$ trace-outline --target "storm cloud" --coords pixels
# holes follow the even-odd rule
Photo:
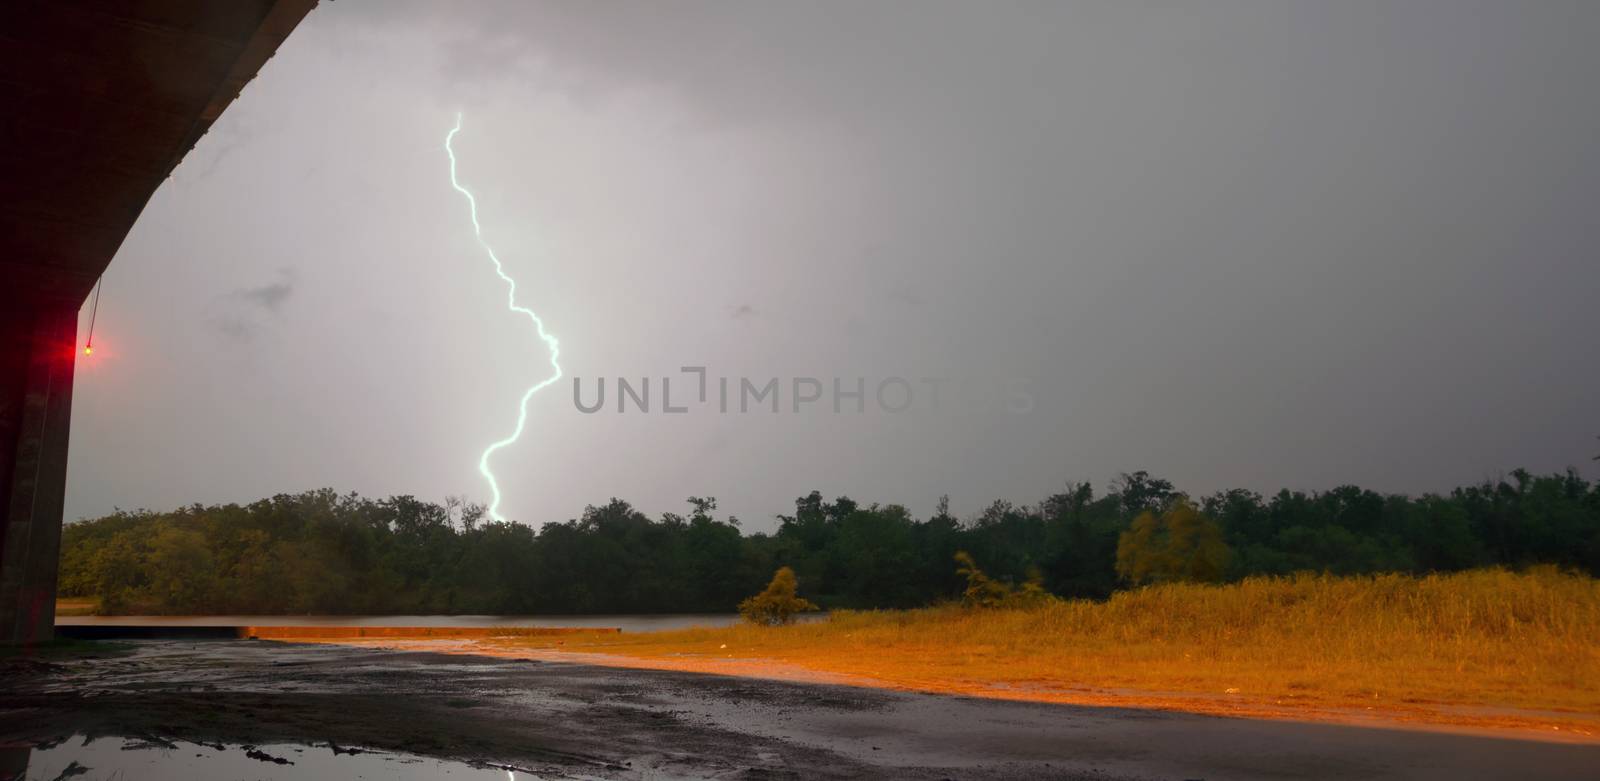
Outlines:
[[[275,282],[241,289],[235,292],[236,296],[245,302],[275,313],[281,311],[282,306],[294,292],[294,287],[291,274],[284,272],[282,280]]]
[[[964,514],[998,498],[1035,502],[1071,479],[1103,484],[1121,472],[1145,468],[1197,494],[1225,487],[1437,491],[1516,468],[1595,470],[1600,370],[1589,357],[1600,326],[1600,242],[1590,211],[1600,199],[1600,105],[1592,99],[1600,5],[1575,2],[838,3],[339,2],[315,10],[154,198],[109,270],[99,325],[120,359],[77,383],[68,515],[252,498],[309,487],[484,499],[477,455],[510,430],[521,391],[548,374],[542,343],[505,306],[506,290],[473,240],[463,200],[450,189],[442,138],[461,111],[460,178],[478,194],[484,233],[560,343],[569,377],[665,377],[691,365],[731,377],[958,377],[979,387],[1025,380],[1036,403],[1026,415],[961,408],[906,414],[580,414],[565,388],[534,398],[524,441],[495,455],[510,517],[557,521],[615,495],[655,513],[707,494],[758,530],[811,488],[929,511],[942,493]],[[241,351],[195,335],[219,292],[274,334]],[[283,266],[301,267],[316,285],[277,276]]]

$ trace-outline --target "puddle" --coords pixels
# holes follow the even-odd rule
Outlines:
[[[257,746],[198,743],[157,738],[88,737],[76,734],[69,739],[30,746],[0,745],[0,781],[173,781],[179,779],[248,779],[252,781],[328,781],[352,779],[395,779],[401,781],[535,781],[552,778],[524,771],[439,760],[415,755],[323,745],[267,744]]]

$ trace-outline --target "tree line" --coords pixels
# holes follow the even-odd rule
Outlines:
[[[687,513],[649,517],[621,499],[586,508],[580,518],[540,527],[487,521],[482,507],[454,499],[434,504],[407,495],[374,500],[326,489],[272,497],[246,505],[196,505],[169,512],[123,512],[70,524],[63,531],[61,586],[62,595],[97,597],[103,613],[533,614],[726,612],[765,587],[777,568],[792,567],[804,596],[825,608],[906,608],[964,597],[978,568],[992,582],[1067,597],[1102,598],[1139,582],[1168,579],[1233,580],[1257,574],[1425,572],[1548,564],[1600,575],[1600,488],[1573,472],[1535,476],[1519,469],[1502,479],[1415,498],[1347,486],[1313,493],[1282,491],[1269,497],[1237,488],[1194,499],[1146,472],[1125,473],[1102,494],[1079,482],[1033,506],[997,501],[975,517],[955,518],[944,499],[932,515],[919,519],[901,504],[865,504],[812,492],[798,500],[773,533],[743,533],[737,518],[718,517],[715,499],[691,497]]]

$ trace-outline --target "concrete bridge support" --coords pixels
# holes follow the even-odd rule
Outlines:
[[[52,639],[64,497],[79,301],[44,297],[0,303],[0,645],[28,645]]]
[[[0,0],[0,157],[0,382],[0,645],[40,642],[52,637],[66,470],[77,311],[151,196],[314,6],[317,0],[145,0],[107,3],[102,0]]]

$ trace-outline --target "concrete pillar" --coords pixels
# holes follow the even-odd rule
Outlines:
[[[27,645],[52,639],[62,521],[79,301],[38,297],[27,300],[0,300],[0,645]]]

